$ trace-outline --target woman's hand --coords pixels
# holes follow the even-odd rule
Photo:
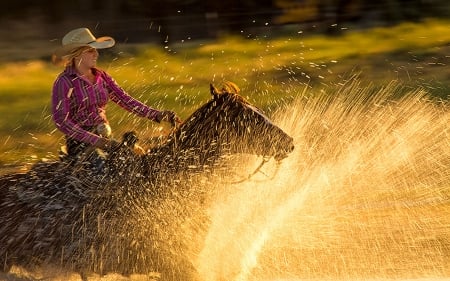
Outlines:
[[[165,121],[171,123],[172,126],[175,126],[183,121],[177,116],[175,112],[167,110],[165,110],[159,112],[156,118],[156,120],[159,124],[161,121]]]

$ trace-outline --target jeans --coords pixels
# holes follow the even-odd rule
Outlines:
[[[98,172],[102,172],[104,170],[106,162],[106,156],[104,152],[100,149],[96,148],[89,144],[66,136],[66,142],[67,158],[72,165],[81,160],[82,163],[87,163]],[[87,127],[83,129],[96,133],[97,133],[96,127]]]

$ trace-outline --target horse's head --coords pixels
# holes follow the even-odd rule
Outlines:
[[[281,129],[271,122],[267,116],[263,114],[261,110],[252,105],[239,95],[239,89],[234,83],[228,82],[219,90],[210,84],[210,90],[213,97],[209,104],[209,113],[203,116],[205,122],[210,123],[210,130],[217,132],[218,142],[226,143],[225,147],[229,149],[231,153],[249,153],[269,157],[273,157],[278,160],[285,158],[294,148],[293,139]]]

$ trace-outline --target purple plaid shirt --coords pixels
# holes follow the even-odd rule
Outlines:
[[[52,94],[52,109],[53,119],[58,129],[63,132],[66,136],[94,145],[100,137],[84,128],[96,126],[102,123],[108,123],[106,116],[106,107],[108,100],[111,100],[128,111],[132,112],[141,117],[145,117],[155,121],[159,111],[147,106],[129,95],[116,83],[114,79],[105,72],[99,69],[94,68],[93,72],[95,76],[95,83],[93,84],[78,74],[73,66],[68,66],[58,77],[54,83]]]

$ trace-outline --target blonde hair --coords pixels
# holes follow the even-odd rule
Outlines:
[[[92,48],[91,46],[81,46],[83,47],[79,47],[72,50],[67,54],[62,56],[59,56],[55,54],[52,55],[52,63],[55,65],[61,65],[66,66],[73,65],[74,62],[74,58],[80,55],[85,51]]]

